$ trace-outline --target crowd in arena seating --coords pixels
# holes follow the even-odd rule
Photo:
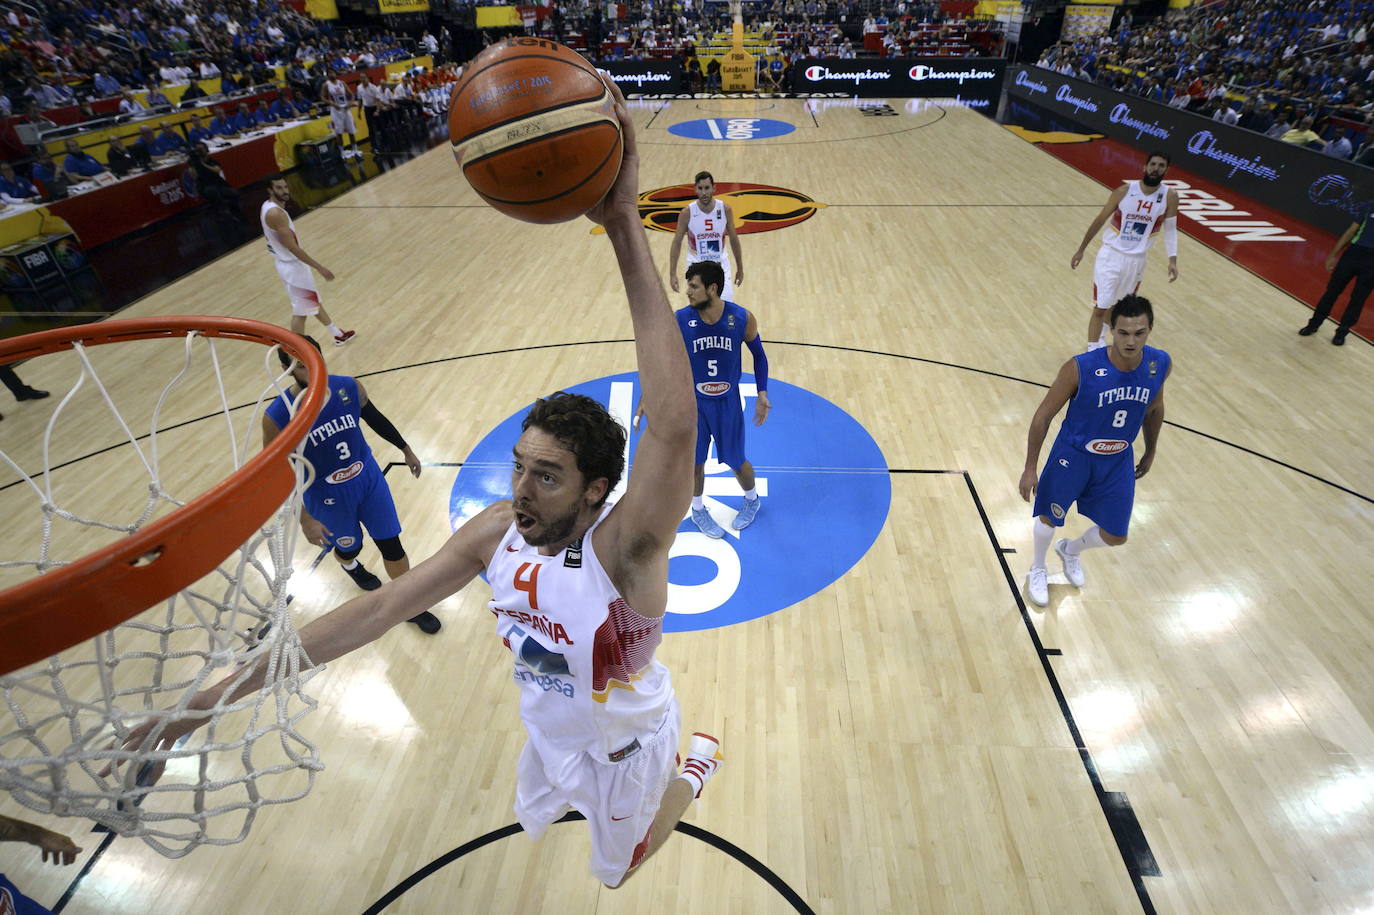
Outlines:
[[[1038,65],[1291,142],[1320,149],[1331,155],[1374,165],[1374,102],[1371,98],[1374,70],[1374,0],[1314,0],[1294,3],[1281,0],[1227,0],[1191,7],[1180,14],[1137,24],[1124,14],[1115,34],[1106,33],[1050,47]]]
[[[55,0],[40,17],[13,7],[0,21],[0,116],[43,110],[121,95],[128,90],[214,79],[221,93],[228,94],[272,81],[272,67],[310,60],[316,67],[349,69],[371,66],[409,56],[408,42],[391,35],[369,36],[351,32],[335,34],[329,22],[315,20],[275,3],[212,2],[208,0]]]

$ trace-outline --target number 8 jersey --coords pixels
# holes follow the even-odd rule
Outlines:
[[[1118,206],[1104,230],[1103,243],[1121,253],[1128,254],[1146,254],[1156,234],[1161,230],[1168,202],[1168,187],[1161,183],[1154,191],[1146,193],[1138,180],[1127,181],[1127,193]]]
[[[1075,356],[1078,372],[1078,389],[1069,403],[1066,417],[1060,428],[1056,442],[1094,455],[1113,455],[1128,452],[1142,425],[1149,405],[1158,393],[1169,373],[1171,358],[1167,352],[1147,345],[1143,347],[1140,364],[1133,371],[1123,372],[1110,362],[1110,347],[1100,348]]]

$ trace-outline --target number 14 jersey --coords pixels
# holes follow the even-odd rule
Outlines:
[[[1143,254],[1147,252],[1155,236],[1162,227],[1167,205],[1168,188],[1162,184],[1153,191],[1146,192],[1138,180],[1127,181],[1128,190],[1104,230],[1103,243],[1119,252],[1126,254]]]

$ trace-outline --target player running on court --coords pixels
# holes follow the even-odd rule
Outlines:
[[[1026,586],[1033,604],[1048,605],[1046,554],[1056,527],[1062,526],[1069,507],[1077,501],[1079,513],[1096,522],[1075,540],[1059,539],[1054,545],[1070,584],[1081,589],[1085,581],[1080,558],[1082,550],[1126,543],[1136,481],[1151,469],[1165,413],[1163,387],[1172,367],[1169,353],[1145,344],[1154,323],[1150,300],[1127,294],[1110,311],[1111,344],[1066,360],[1034,415],[1029,428],[1025,468],[1019,483],[1020,496],[1028,502],[1034,494],[1034,552]],[[1037,483],[1036,466],[1050,423],[1067,402],[1069,408]],[[1138,463],[1133,461],[1133,441],[1143,427],[1145,451]]]
[[[413,476],[420,477],[421,462],[391,422],[375,407],[361,382],[349,376],[328,375],[329,394],[304,443],[304,456],[314,469],[314,479],[303,495],[301,526],[307,540],[316,546],[331,547],[342,568],[364,592],[381,588],[381,579],[365,568],[357,558],[363,547],[362,532],[364,527],[377,545],[389,578],[394,579],[410,570],[409,560],[400,540],[402,530],[387,481],[371,452],[358,421],[364,422],[387,442],[400,449]],[[283,368],[290,368],[297,385],[269,405],[261,421],[265,448],[290,421],[289,403],[297,401],[309,378],[305,367],[278,349]],[[426,610],[408,619],[426,633],[433,634],[442,627],[436,615]],[[312,337],[305,338],[319,350],[318,344]]]
[[[513,447],[512,499],[493,503],[457,530],[437,554],[406,574],[310,622],[300,632],[304,650],[315,664],[324,664],[376,639],[411,613],[452,595],[484,571],[491,584],[496,633],[514,654],[514,677],[528,739],[517,764],[516,816],[534,839],[571,807],[585,815],[592,835],[592,873],[609,886],[617,886],[663,843],[721,762],[715,738],[694,734],[682,771],[676,769],[680,716],[669,672],[655,657],[666,609],[668,554],[689,501],[691,454],[696,418],[689,363],[650,251],[638,209],[638,160],[634,128],[620,91],[608,80],[624,136],[624,159],[616,184],[588,215],[607,229],[627,294],[643,398],[653,420],[638,444],[633,474],[619,502],[606,504],[623,473],[626,432],[599,402],[559,392],[534,404]],[[226,691],[240,695],[262,686],[262,667],[231,692],[229,678],[196,696],[192,708],[212,708]],[[162,728],[158,745],[168,745],[195,725],[180,723]],[[123,747],[136,747],[154,731],[151,720],[132,730]]]
[[[1071,261],[1071,267],[1076,270],[1091,239],[1109,221],[1094,266],[1093,302],[1088,330],[1088,350],[1109,345],[1110,339],[1103,327],[1105,314],[1124,296],[1138,291],[1154,236],[1162,232],[1169,261],[1168,274],[1170,283],[1177,279],[1177,216],[1179,201],[1178,192],[1161,185],[1170,163],[1169,154],[1162,152],[1151,152],[1147,159],[1140,181],[1128,181],[1115,189],[1101,211],[1091,224]]]
[[[735,229],[733,213],[729,205],[714,198],[714,180],[710,172],[702,171],[695,176],[696,201],[687,205],[680,213],[670,251],[669,275],[671,287],[674,292],[680,291],[676,264],[684,237],[688,240],[688,264],[708,260],[720,263],[725,277],[719,292],[720,297],[727,301],[734,301],[734,287],[743,283],[742,255],[738,235]],[[734,274],[731,278],[731,255],[733,255]],[[729,243],[729,251],[725,250],[727,238]]]
[[[343,345],[356,335],[355,331],[339,329],[321,305],[311,269],[319,271],[326,281],[333,281],[334,274],[312,258],[301,248],[291,219],[285,207],[292,200],[288,181],[279,175],[269,182],[269,194],[261,209],[260,217],[267,246],[274,259],[276,269],[286,289],[292,308],[291,330],[298,334],[304,334],[306,316],[313,315],[324,325],[333,338],[335,345]]]

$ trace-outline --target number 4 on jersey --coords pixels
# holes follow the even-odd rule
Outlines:
[[[527,593],[529,606],[532,611],[538,611],[537,594],[537,582],[538,574],[542,566],[535,563],[525,562],[520,565],[514,576],[513,587],[518,591]]]

